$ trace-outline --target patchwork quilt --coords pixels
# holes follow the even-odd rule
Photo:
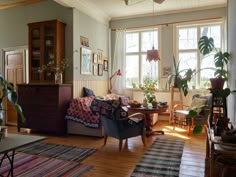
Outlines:
[[[70,120],[84,124],[84,126],[92,128],[99,128],[100,124],[99,119],[99,114],[95,114],[91,111],[90,106],[95,97],[96,96],[90,96],[86,97],[76,98],[71,101],[70,104],[69,108],[67,109],[67,113],[65,117],[65,119]]]

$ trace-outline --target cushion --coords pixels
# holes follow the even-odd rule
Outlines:
[[[88,88],[84,87],[83,88],[83,97],[91,96],[95,96],[94,92],[92,92],[94,91]]]
[[[189,110],[195,110],[197,113],[198,115],[202,110],[202,106],[206,105],[207,103],[207,99],[203,98],[199,98],[195,97],[192,101],[191,106],[190,104]]]

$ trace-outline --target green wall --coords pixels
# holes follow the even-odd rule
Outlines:
[[[95,54],[99,49],[103,50],[103,55],[109,57],[109,30],[108,26],[105,25],[93,19],[87,15],[83,13],[78,10],[74,9],[73,12],[73,34],[74,38],[73,42],[74,52],[74,80],[107,80],[108,76],[108,72],[107,71],[103,71],[103,76],[83,75],[81,75],[80,70],[80,47],[81,49],[80,40],[80,35],[89,39],[89,49],[91,49]]]
[[[12,8],[8,9],[0,10],[0,56],[2,61],[2,49],[4,48],[21,46],[28,45],[28,28],[27,24],[32,22],[43,21],[54,19],[58,19],[66,23],[66,57],[70,62],[70,67],[66,71],[66,82],[70,82],[70,83],[74,80],[107,80],[108,76],[108,72],[106,71],[103,72],[103,76],[96,76],[80,75],[80,36],[88,37],[90,45],[89,48],[95,52],[99,49],[102,49],[104,55],[109,57],[109,41],[108,43],[109,35],[109,27],[101,23],[86,15],[78,10],[70,8],[64,7],[51,0],[47,0],[42,2],[20,7]],[[0,73],[2,73],[2,66],[3,62],[0,62]]]

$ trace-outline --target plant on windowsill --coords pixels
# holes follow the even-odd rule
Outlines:
[[[215,78],[210,78],[210,81],[212,85],[212,89],[222,89],[224,85],[224,82],[228,80],[228,75],[227,64],[231,57],[229,53],[227,52],[223,52],[215,47],[214,40],[213,38],[205,36],[203,36],[199,39],[198,43],[198,47],[200,51],[200,53],[204,55],[204,56],[208,56],[211,52],[216,52],[214,55],[214,63],[216,68],[215,71],[214,76],[215,74]]]
[[[2,125],[3,120],[4,116],[3,112],[8,110],[4,109],[4,105],[3,104],[5,99],[8,99],[12,104],[14,108],[17,112],[21,119],[21,122],[24,122],[25,120],[24,114],[23,114],[21,106],[17,103],[18,96],[14,88],[14,87],[13,83],[11,83],[4,79],[4,78],[1,74],[0,77],[0,125]]]

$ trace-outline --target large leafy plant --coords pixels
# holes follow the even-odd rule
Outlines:
[[[3,108],[3,103],[4,99],[8,99],[12,104],[15,109],[20,116],[22,120],[23,123],[25,120],[24,114],[23,114],[21,106],[17,103],[18,96],[14,88],[14,87],[13,83],[6,81],[2,75],[0,75],[0,112],[7,111],[7,110]],[[0,116],[0,124],[2,124],[3,118],[4,117]]]
[[[224,78],[226,81],[228,78],[228,74],[226,66],[227,65],[229,60],[230,60],[230,54],[227,52],[223,52],[215,47],[214,40],[213,38],[205,36],[202,36],[198,42],[198,47],[201,53],[205,56],[210,54],[211,52],[215,52],[214,57],[214,62],[216,69],[214,74],[216,78]]]
[[[190,82],[193,76],[196,72],[196,70],[191,68],[187,69],[179,70],[179,66],[180,62],[177,62],[177,64],[174,55],[173,58],[174,72],[169,74],[168,77],[167,81],[167,85],[169,88],[174,81],[174,85],[173,86],[178,88],[182,90],[185,96],[188,94],[188,82]]]

